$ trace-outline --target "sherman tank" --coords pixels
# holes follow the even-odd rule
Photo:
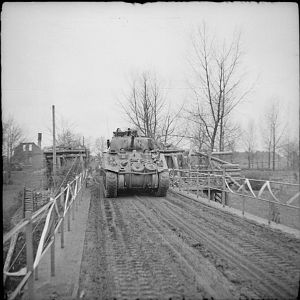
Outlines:
[[[153,139],[146,137],[138,136],[137,131],[129,129],[124,131],[117,129],[113,134],[111,141],[107,141],[108,150],[103,154],[102,169],[106,197],[117,197],[119,191],[124,190],[144,190],[148,191],[156,196],[161,197],[165,196],[169,187],[169,175],[168,168],[164,154],[160,152]]]

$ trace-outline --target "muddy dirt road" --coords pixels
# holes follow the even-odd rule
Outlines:
[[[84,291],[86,299],[105,299],[109,298],[126,299],[143,299],[148,298],[171,299],[230,299],[265,298],[292,299],[297,297],[300,266],[300,240],[209,207],[184,197],[180,197],[169,192],[167,197],[159,198],[142,195],[127,195],[109,199],[104,198],[103,192],[94,184],[93,189],[80,275],[79,291]]]

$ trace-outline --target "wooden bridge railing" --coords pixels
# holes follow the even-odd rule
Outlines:
[[[271,209],[272,205],[276,205],[290,208],[299,212],[300,212],[300,206],[291,205],[297,200],[300,200],[299,184],[290,183],[267,180],[262,180],[239,177],[234,177],[227,173],[225,169],[221,170],[217,169],[213,170],[174,169],[169,169],[170,175],[171,186],[187,192],[196,192],[197,198],[200,194],[204,195],[204,193],[207,195],[208,201],[212,200],[212,193],[218,192],[221,196],[221,202],[223,206],[227,205],[226,196],[230,193],[239,196],[237,199],[241,199],[242,203],[242,213],[244,216],[245,210],[245,198],[252,198],[269,204],[268,213],[268,224],[271,224]],[[271,184],[282,185],[293,187],[297,190],[293,196],[291,197],[284,203],[278,199],[272,189]],[[251,182],[260,182],[261,187],[257,194],[254,193]],[[266,189],[271,197],[267,199],[261,197]]]

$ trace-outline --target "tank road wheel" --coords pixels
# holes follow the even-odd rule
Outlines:
[[[106,172],[105,181],[105,197],[110,198],[118,197],[117,196],[117,174],[116,174],[112,172]]]
[[[155,194],[155,196],[160,197],[165,197],[167,193],[167,191],[169,187],[169,172],[165,171],[161,173],[160,172],[159,177],[158,188]]]

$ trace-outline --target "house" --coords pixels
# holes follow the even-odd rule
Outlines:
[[[12,162],[21,164],[25,167],[31,167],[35,169],[39,169],[43,167],[43,152],[41,148],[41,133],[39,133],[38,138],[38,145],[37,145],[33,142],[25,142],[21,143],[14,149],[14,153],[12,158]]]

